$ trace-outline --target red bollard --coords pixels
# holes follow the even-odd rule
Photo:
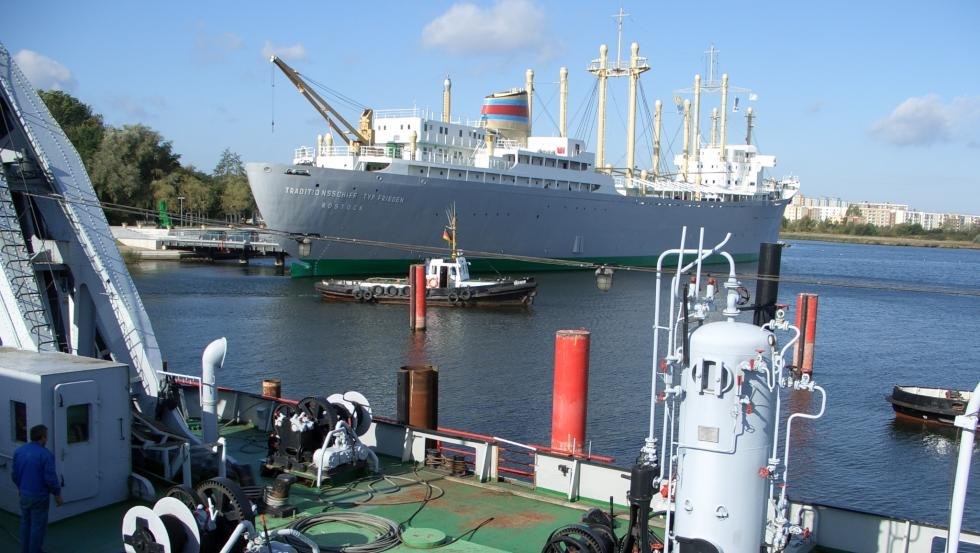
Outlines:
[[[798,297],[797,308],[796,326],[800,329],[800,336],[795,346],[794,355],[795,369],[805,374],[812,374],[813,368],[816,328],[818,308],[818,294],[800,293]]]
[[[409,278],[411,293],[409,305],[410,311],[410,326],[413,331],[426,329],[426,290],[425,265],[413,265],[410,267]]]
[[[583,450],[587,417],[588,373],[590,338],[590,331],[582,330],[559,330],[556,334],[555,351],[553,399],[552,435],[551,447],[556,450],[577,453]]]

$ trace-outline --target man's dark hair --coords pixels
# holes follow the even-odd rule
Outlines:
[[[44,425],[34,425],[30,430],[30,438],[32,442],[38,442],[47,437],[47,427]]]

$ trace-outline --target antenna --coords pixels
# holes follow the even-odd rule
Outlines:
[[[617,20],[617,30],[618,34],[617,43],[617,61],[616,66],[619,67],[621,60],[621,45],[622,39],[623,19],[630,14],[624,12],[622,6],[619,10],[618,14],[611,16]]]

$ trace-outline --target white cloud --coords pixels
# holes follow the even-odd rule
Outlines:
[[[472,3],[463,2],[454,4],[444,13],[427,24],[422,32],[422,43],[425,47],[440,49],[455,55],[465,55],[507,53],[515,51],[531,51],[540,59],[546,59],[556,55],[561,48],[547,39],[545,30],[547,21],[544,11],[531,0],[497,0],[494,5],[484,8]]]
[[[122,114],[127,125],[136,121],[143,121],[157,118],[161,113],[167,109],[167,104],[165,98],[158,96],[151,96],[138,98],[124,95],[118,95],[110,98],[110,104],[114,110]]]
[[[199,25],[197,29],[197,35],[195,41],[195,48],[199,59],[210,62],[219,62],[224,61],[228,54],[240,50],[244,47],[244,40],[239,36],[231,32],[226,32],[215,35],[209,34],[203,25]]]
[[[261,53],[266,60],[270,59],[274,55],[282,58],[289,62],[303,60],[307,60],[307,50],[303,45],[298,43],[290,46],[275,46],[270,41],[266,41]]]
[[[929,94],[921,97],[911,97],[899,104],[890,115],[874,123],[870,130],[873,136],[888,143],[901,146],[926,146],[946,142],[968,142],[971,138],[966,134],[973,127],[972,122],[980,118],[980,97],[958,97],[945,104],[937,94]]]
[[[27,78],[37,89],[71,91],[75,89],[78,84],[70,70],[59,62],[33,51],[24,49],[14,54],[14,59]]]

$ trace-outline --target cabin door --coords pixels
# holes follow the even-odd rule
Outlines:
[[[90,380],[57,384],[53,389],[54,425],[52,436],[56,461],[56,470],[62,485],[62,497],[65,502],[75,501],[92,497],[98,493],[102,474],[99,469],[98,432],[99,424],[98,409],[99,405],[97,383]]]

